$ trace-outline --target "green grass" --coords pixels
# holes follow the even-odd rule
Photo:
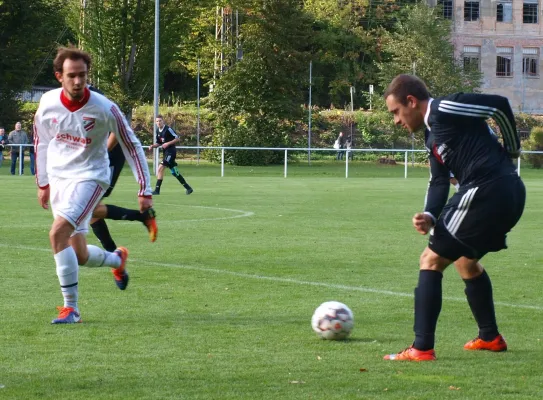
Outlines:
[[[115,221],[108,222],[115,239],[130,250],[129,270],[132,282],[124,293],[116,289],[109,269],[80,269],[80,306],[84,323],[74,326],[50,326],[62,301],[48,239],[52,215],[38,206],[32,176],[10,176],[6,161],[0,171],[0,222],[1,309],[0,399],[501,399],[543,399],[543,382],[541,378],[543,305],[540,286],[543,256],[540,245],[543,199],[542,172],[524,169],[522,173],[528,188],[528,202],[524,217],[509,237],[509,250],[487,256],[483,261],[493,281],[499,326],[511,349],[503,354],[463,352],[462,345],[476,335],[476,327],[463,294],[463,283],[452,268],[445,273],[444,303],[438,326],[435,363],[403,363],[382,361],[383,355],[406,347],[412,341],[412,292],[417,280],[418,258],[427,241],[411,228],[411,215],[422,207],[428,176],[427,168],[409,168],[410,179],[403,179],[403,166],[353,165],[351,179],[344,179],[344,167],[335,163],[294,164],[289,167],[289,178],[283,179],[283,167],[227,167],[223,179],[218,165],[183,162],[180,169],[196,192],[187,197],[173,178],[166,175],[161,194],[154,199],[159,218],[159,240],[152,245],[140,223]],[[327,299],[345,302],[355,313],[355,327],[351,339],[342,343],[318,340],[309,323],[314,309]],[[111,197],[111,203],[129,207],[135,206],[136,184],[127,172]],[[98,243],[89,233],[89,243]]]

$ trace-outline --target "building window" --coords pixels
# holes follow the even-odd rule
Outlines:
[[[464,4],[464,20],[467,21],[475,21],[479,20],[479,1],[465,1]]]
[[[538,0],[525,0],[523,4],[523,23],[537,24],[538,22]]]
[[[480,71],[480,46],[464,46],[463,53],[463,66],[465,71]]]
[[[539,70],[538,66],[539,62],[539,48],[523,48],[523,72],[524,76],[531,77],[535,77],[539,76]]]
[[[513,64],[513,47],[498,47],[497,50],[496,76],[501,77],[509,77],[513,76],[513,72],[512,68]]]
[[[443,14],[443,18],[446,19],[452,20],[453,18],[453,0],[438,0],[437,4],[441,6]]]
[[[502,0],[497,3],[497,8],[496,12],[497,18],[497,22],[511,23],[512,21],[512,1],[510,0]]]

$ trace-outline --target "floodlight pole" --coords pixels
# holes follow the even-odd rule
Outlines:
[[[155,0],[155,26],[154,49],[154,92],[153,96],[154,106],[154,117],[152,123],[152,130],[153,144],[157,143],[156,142],[155,127],[155,123],[157,116],[159,113],[159,20],[160,0]],[[158,168],[158,151],[153,149],[153,170],[156,175]]]
[[[308,114],[308,163],[310,166],[311,162],[311,134],[312,112],[312,61],[310,61],[309,70],[309,93]]]
[[[351,145],[352,147],[353,139],[353,134],[354,114],[354,108],[353,95],[355,90],[354,86],[351,86],[350,88],[351,108],[351,120],[350,139]]]
[[[199,166],[200,160],[200,59],[198,59],[197,62],[197,163]]]

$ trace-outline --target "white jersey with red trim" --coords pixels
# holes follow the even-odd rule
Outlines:
[[[150,196],[152,192],[150,184],[150,175],[144,151],[139,140],[134,133],[117,105],[104,96],[86,89],[84,98],[78,102],[69,100],[64,94],[63,89],[59,88],[48,92],[42,96],[34,119],[36,164],[36,179],[38,186],[42,188],[48,185],[50,178],[54,177],[78,180],[93,180],[108,186],[110,182],[110,172],[107,148],[108,133],[113,131],[118,141],[139,185],[138,196]]]

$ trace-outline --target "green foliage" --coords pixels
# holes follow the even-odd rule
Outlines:
[[[19,114],[20,103],[14,100],[16,94],[32,86],[35,78],[39,73],[44,59],[55,44],[55,40],[64,29],[62,0],[35,0],[31,1],[11,0],[5,0],[0,5],[0,125],[10,126],[20,119]]]
[[[79,34],[80,46],[93,55],[93,66],[90,79],[110,97],[115,100],[127,114],[136,102],[152,99],[153,89],[154,55],[154,14],[154,2],[141,0],[135,1],[118,0],[106,2],[99,0],[86,0],[84,10],[79,0],[70,0],[72,4],[69,24]],[[160,1],[160,76],[164,73],[175,59],[179,45],[189,33],[188,20],[194,11],[191,2],[179,0]]]
[[[524,150],[537,151],[543,151],[543,127],[532,127],[530,134],[529,139],[524,142],[522,146]],[[543,154],[523,154],[523,158],[534,168],[539,169],[543,166]]]
[[[469,70],[464,70],[460,60],[456,59],[454,53],[454,46],[451,40],[451,26],[450,21],[442,19],[439,8],[431,7],[423,3],[403,8],[401,17],[395,26],[395,30],[391,32],[386,32],[383,37],[383,49],[384,57],[378,64],[380,70],[379,77],[380,86],[385,89],[395,76],[402,73],[415,74],[425,81],[429,88],[432,95],[436,97],[460,91],[472,92],[480,87],[482,75],[479,71]]]
[[[266,0],[258,4],[247,17],[244,27],[245,34],[243,59],[231,67],[223,74],[211,96],[211,106],[215,111],[216,133],[213,144],[225,146],[256,146],[275,147],[288,145],[288,138],[296,119],[300,117],[299,104],[303,101],[301,87],[307,68],[308,57],[305,47],[309,39],[309,21],[301,11],[298,0]],[[262,163],[278,162],[279,158],[268,158],[261,155],[245,153],[229,157],[230,162],[246,164],[251,162]]]

